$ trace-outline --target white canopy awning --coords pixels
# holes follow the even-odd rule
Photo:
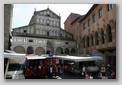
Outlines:
[[[46,59],[46,57],[40,56],[26,56],[27,59],[30,60],[42,59]]]
[[[4,53],[4,58],[25,58],[25,54],[13,53]]]
[[[4,58],[8,58],[11,64],[12,63],[24,63],[26,58],[25,55],[26,54],[13,53],[4,53]]]
[[[56,56],[56,58],[58,58],[62,60],[67,60],[77,62],[86,61],[90,61],[103,60],[103,58],[98,56],[90,57],[84,57],[72,56]]]

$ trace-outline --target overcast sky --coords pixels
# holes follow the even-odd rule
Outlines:
[[[42,10],[47,9],[48,6],[50,9],[51,10],[58,15],[60,14],[61,18],[61,28],[65,29],[64,28],[64,22],[66,19],[70,14],[71,13],[76,13],[82,15],[86,14],[92,6],[94,4],[14,4],[13,13],[12,24],[12,28],[23,26],[28,25],[31,18],[33,14],[35,8],[37,12],[38,11]]]

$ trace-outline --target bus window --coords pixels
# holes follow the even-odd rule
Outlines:
[[[15,63],[17,64],[9,64],[8,71],[16,71],[23,70],[24,66],[25,65],[21,64]]]

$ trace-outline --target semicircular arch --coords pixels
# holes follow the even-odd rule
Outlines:
[[[15,52],[18,53],[25,53],[25,48],[22,46],[16,46],[14,49]]]
[[[35,51],[35,54],[38,55],[45,54],[45,49],[42,47],[37,47]]]
[[[69,49],[67,47],[65,50],[65,54],[69,55]]]
[[[55,52],[56,55],[61,54],[63,54],[63,49],[60,47],[58,47]]]
[[[27,49],[27,54],[33,54],[34,52],[32,45],[31,47],[30,45]]]
[[[76,51],[75,50],[73,47],[71,50],[71,55],[74,55]]]

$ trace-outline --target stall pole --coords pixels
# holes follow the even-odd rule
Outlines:
[[[6,79],[6,75],[8,70],[9,64],[9,59],[8,59],[6,68],[5,72],[4,79]]]

